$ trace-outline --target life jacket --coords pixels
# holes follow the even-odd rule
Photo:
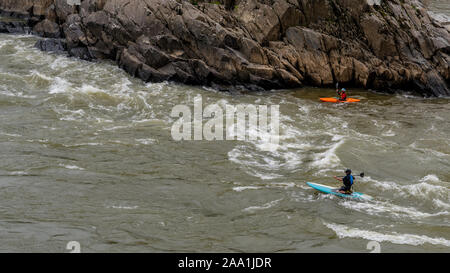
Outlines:
[[[352,175],[348,175],[344,177],[343,180],[344,185],[347,189],[347,190],[351,191],[352,187],[354,183],[354,177]]]
[[[347,96],[346,91],[341,91],[340,94],[340,99],[341,101],[345,101],[347,98]]]

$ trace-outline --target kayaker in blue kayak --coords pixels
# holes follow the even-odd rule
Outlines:
[[[352,194],[352,187],[354,182],[354,178],[351,174],[352,171],[349,169],[348,168],[345,172],[346,176],[342,178],[334,176],[334,178],[338,180],[339,181],[343,182],[344,185],[338,190],[340,193],[347,194]]]

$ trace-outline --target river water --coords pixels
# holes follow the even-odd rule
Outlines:
[[[90,63],[60,55],[45,53],[33,48],[36,37],[0,35],[0,252],[65,252],[68,241],[78,241],[83,252],[369,252],[366,245],[371,241],[379,241],[382,252],[450,252],[450,98],[425,99],[402,95],[385,95],[362,90],[351,90],[351,96],[362,99],[358,104],[320,104],[318,97],[335,95],[334,90],[313,88],[261,93],[221,93],[208,88],[187,86],[171,83],[145,83],[128,75],[110,62]],[[175,141],[170,132],[176,118],[170,117],[173,107],[180,104],[192,107],[195,98],[203,98],[203,104],[234,105],[245,103],[260,105],[279,105],[280,115],[279,149],[267,151],[259,141]],[[365,178],[356,177],[356,190],[374,196],[372,201],[355,201],[319,194],[305,185],[305,181],[340,186],[331,176],[342,175],[344,168],[352,168],[356,174],[365,171]]]
[[[450,16],[450,4],[448,0],[432,0],[430,3],[430,5],[429,9],[433,11],[433,12],[445,14],[449,16]]]

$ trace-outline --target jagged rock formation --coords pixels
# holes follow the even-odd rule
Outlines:
[[[82,0],[80,6],[67,5],[67,0],[0,0],[0,10],[29,18],[28,22],[36,34],[52,38],[64,37],[69,55],[87,59],[113,59],[129,73],[148,81],[172,80],[189,84],[200,84],[220,86],[242,86],[253,89],[290,88],[304,85],[321,86],[333,86],[336,81],[347,86],[355,86],[389,92],[393,90],[412,90],[426,96],[450,95],[450,32],[444,25],[430,18],[421,0],[385,0],[379,5],[373,5],[374,0],[243,0],[229,1],[141,0]]]

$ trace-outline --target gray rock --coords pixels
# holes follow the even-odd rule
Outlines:
[[[43,51],[61,53],[67,51],[67,45],[65,41],[66,40],[60,39],[49,38],[47,39],[41,39],[36,42],[35,47]]]
[[[43,37],[55,38],[59,38],[61,37],[60,26],[55,22],[53,22],[47,19],[45,19],[34,26],[33,31],[36,34]]]
[[[291,88],[306,84],[316,86],[333,86],[336,81],[346,85],[375,89],[385,92],[392,92],[397,89],[413,90],[422,95],[450,95],[450,57],[450,27],[429,15],[422,1],[414,0],[391,0],[382,6],[359,0],[259,0],[219,1],[224,5],[218,5],[209,0],[198,0],[197,6],[186,0],[84,0],[79,7],[70,6],[63,0],[0,0],[0,9],[10,14],[29,18],[28,23],[38,34],[49,37],[66,37],[69,55],[85,59],[113,59],[130,74],[148,81],[172,80],[190,84],[202,84],[218,86],[232,85],[254,89]],[[0,31],[23,31],[23,26],[0,22]]]

